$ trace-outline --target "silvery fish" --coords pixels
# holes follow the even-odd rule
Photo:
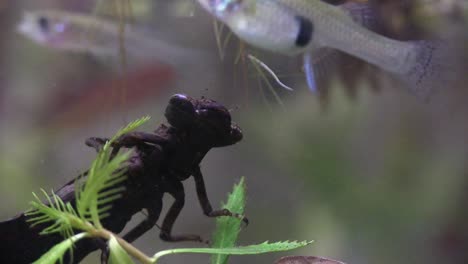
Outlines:
[[[82,53],[85,52],[100,56],[114,56],[118,55],[121,41],[125,44],[125,50],[128,54],[128,57],[134,59],[139,62],[146,60],[154,60],[171,65],[199,61],[201,55],[194,50],[177,46],[173,44],[165,42],[157,38],[156,33],[152,32],[146,32],[134,26],[127,25],[123,35],[118,22],[99,18],[95,16],[55,10],[42,10],[38,11],[29,11],[25,12],[22,19],[17,28],[20,33],[38,44],[51,48]]]
[[[361,12],[366,9],[359,8],[352,10],[326,3],[320,0],[197,0],[201,5],[218,19],[226,24],[239,38],[256,47],[284,55],[303,55],[307,81],[310,89],[315,91],[314,74],[310,61],[315,54],[320,54],[323,49],[336,49],[366,61],[394,74],[408,84],[411,92],[426,98],[450,77],[450,69],[443,67],[451,64],[447,58],[448,51],[445,46],[437,42],[423,40],[419,41],[400,41],[388,38],[374,32],[362,25],[365,21],[358,20],[365,17],[355,11]],[[357,5],[367,5],[361,4],[353,3]]]

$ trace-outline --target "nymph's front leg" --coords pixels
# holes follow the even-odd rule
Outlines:
[[[181,182],[174,182],[169,186],[165,186],[167,191],[173,196],[175,200],[174,202],[168,211],[163,222],[161,229],[160,238],[165,241],[172,242],[188,241],[192,241],[203,242],[202,238],[197,235],[193,235],[189,234],[179,235],[176,236],[171,234],[174,223],[182,209],[184,205],[185,201],[185,195],[183,186]]]
[[[97,151],[95,152],[100,152],[105,144],[110,140],[108,138],[90,137],[92,138],[88,138],[85,142],[86,145],[91,147],[95,149]],[[115,146],[115,144],[114,143],[111,155],[112,158],[116,156],[120,149],[120,146]]]
[[[242,219],[245,224],[248,224],[248,219],[243,216],[239,214],[230,212],[228,209],[213,210],[209,200],[207,196],[206,188],[204,182],[203,176],[199,167],[197,167],[194,171],[193,175],[195,182],[197,195],[204,214],[209,217],[230,216]]]
[[[163,193],[156,187],[152,188],[151,186],[146,186],[142,189],[144,196],[144,201],[142,201],[142,208],[146,208],[148,213],[147,218],[141,222],[124,235],[123,238],[130,243],[137,239],[149,230],[154,227],[159,217],[162,207],[162,197]],[[130,157],[127,167],[127,174],[129,178],[133,179],[147,177],[147,171],[145,171],[145,165],[142,160],[140,155]],[[162,151],[160,146],[155,146],[151,155],[153,166],[157,167],[161,159],[161,153]],[[128,221],[129,220],[124,220],[124,222],[120,221],[117,225],[112,225],[113,229],[111,230],[122,230]],[[106,264],[109,254],[109,249],[106,247],[101,256],[101,262]],[[109,223],[104,226],[109,227]]]
[[[94,148],[97,151],[95,152],[99,152],[105,144],[105,143],[110,140],[106,138],[93,137],[89,137],[91,138],[86,139],[85,144],[90,147]]]
[[[155,185],[154,188],[146,186],[146,190],[145,201],[143,207],[147,209],[148,214],[146,219],[141,222],[126,234],[122,237],[127,241],[131,243],[155,226],[160,214],[162,207],[162,200],[163,192],[160,187]],[[157,175],[147,175],[151,172],[156,173],[163,158],[163,151],[161,146],[155,146],[151,154],[149,160],[151,160],[151,170],[145,169],[143,161],[138,156],[130,163],[128,172],[130,176],[134,178],[151,177],[157,178]]]
[[[145,204],[142,208],[146,208],[148,214],[146,218],[136,226],[126,233],[123,238],[130,243],[131,243],[155,226],[158,219],[160,215],[162,208],[162,199],[163,193],[156,187],[150,191],[146,192],[145,199]]]

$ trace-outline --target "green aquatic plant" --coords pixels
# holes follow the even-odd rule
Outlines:
[[[54,263],[62,259],[63,255],[67,250],[66,249],[72,250],[73,243],[87,236],[94,237],[103,237],[109,240],[112,236],[111,232],[105,231],[100,221],[108,215],[107,213],[112,207],[111,203],[120,197],[120,193],[124,189],[112,187],[125,180],[125,171],[121,165],[130,157],[130,151],[122,152],[112,157],[112,143],[122,135],[131,132],[149,120],[149,117],[144,117],[133,122],[117,132],[103,147],[99,152],[96,158],[92,163],[85,181],[79,179],[75,192],[77,198],[76,211],[70,203],[63,202],[61,198],[52,192],[50,196],[43,190],[43,193],[48,203],[43,203],[36,194],[32,193],[37,200],[30,202],[34,209],[25,214],[30,217],[28,221],[33,226],[50,222],[54,223],[42,230],[41,235],[60,233],[66,240],[53,248],[39,259],[36,263]],[[84,232],[74,236],[74,230],[80,230]]]

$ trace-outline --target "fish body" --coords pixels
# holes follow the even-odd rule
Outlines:
[[[85,52],[100,56],[109,56],[114,57],[119,54],[122,42],[124,44],[125,50],[129,56],[137,61],[148,60],[156,60],[171,65],[183,63],[192,62],[199,59],[200,54],[193,50],[175,45],[158,39],[157,34],[144,31],[135,26],[125,25],[124,32],[118,22],[99,18],[93,15],[54,10],[25,11],[22,19],[17,28],[19,33],[39,44],[50,48],[81,53]]]
[[[394,74],[410,83],[412,90],[422,96],[427,96],[433,89],[432,79],[435,65],[441,65],[433,58],[440,58],[439,47],[435,42],[425,41],[400,41],[388,38],[372,31],[362,25],[354,11],[361,12],[365,9],[352,10],[329,4],[319,0],[204,0],[198,0],[203,7],[228,26],[237,36],[253,46],[280,54],[291,55],[304,55],[305,61],[309,60],[310,55],[322,48],[332,48],[349,54],[366,61]],[[308,73],[308,82],[311,87],[310,81],[312,73]],[[305,63],[306,70],[310,67]]]

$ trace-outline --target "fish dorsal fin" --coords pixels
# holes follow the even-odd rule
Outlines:
[[[338,71],[341,62],[346,61],[342,58],[349,56],[339,51],[325,46],[308,51],[303,57],[303,66],[308,87],[313,92],[323,93],[327,91],[320,87],[328,87],[327,82],[330,74]],[[348,2],[339,6],[351,16],[355,22],[362,25],[372,31],[378,31],[379,27],[379,20],[377,17],[375,8],[371,4],[367,3]]]
[[[363,3],[350,2],[339,6],[347,12],[352,18],[355,22],[373,31],[377,30],[379,28],[380,20],[378,19],[377,12],[375,8],[372,4],[368,3]]]

